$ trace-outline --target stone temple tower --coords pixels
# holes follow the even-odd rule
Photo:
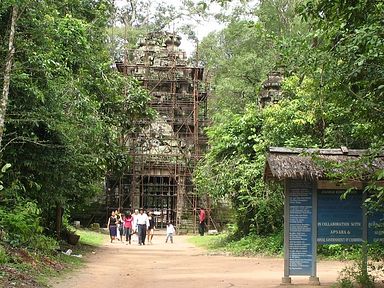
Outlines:
[[[116,63],[117,70],[125,75],[134,77],[140,81],[141,85],[147,89],[152,97],[151,107],[156,110],[157,115],[154,120],[140,120],[141,130],[124,135],[124,144],[132,160],[128,172],[119,178],[109,177],[106,182],[107,198],[108,211],[118,208],[125,210],[143,207],[154,212],[159,227],[168,221],[172,222],[180,228],[193,229],[196,225],[196,208],[200,203],[191,180],[191,176],[195,166],[206,146],[206,139],[203,130],[207,123],[207,84],[204,78],[204,69],[196,64],[189,63],[185,52],[180,49],[181,37],[172,33],[156,32],[147,35],[138,41],[137,48],[128,52],[125,60]]]
[[[271,104],[276,103],[280,100],[282,96],[281,87],[281,83],[283,80],[283,73],[280,71],[273,71],[268,74],[267,79],[263,82],[259,100],[260,102],[261,107],[265,107],[267,104]]]

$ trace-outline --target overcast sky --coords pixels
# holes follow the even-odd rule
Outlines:
[[[225,26],[219,23],[212,18],[203,22],[204,23],[197,24],[191,20],[191,25],[196,26],[196,30],[194,29],[197,37],[199,41],[200,41],[211,32],[221,30]],[[181,35],[182,37],[181,48],[186,51],[189,56],[195,50],[195,43],[192,41],[187,39],[186,35]],[[151,3],[157,3],[167,5],[173,5],[176,7],[180,7],[182,1],[178,0],[152,0]],[[127,5],[127,0],[115,0],[116,5],[120,7]],[[219,12],[219,5],[215,4],[211,6],[211,12]],[[196,3],[202,0],[195,0]]]

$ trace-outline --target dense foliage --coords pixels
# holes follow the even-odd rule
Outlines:
[[[213,93],[209,103],[213,124],[207,131],[210,149],[195,172],[195,182],[200,193],[207,193],[217,202],[229,201],[234,210],[238,236],[253,234],[268,234],[278,231],[282,224],[283,195],[280,185],[264,184],[263,177],[266,150],[270,146],[307,147],[336,147],[343,145],[353,148],[381,148],[383,144],[384,54],[383,16],[384,5],[381,1],[271,0],[263,0],[253,9],[235,9],[232,16],[216,15],[229,24],[224,30],[210,34],[199,46],[199,59],[211,76]],[[1,77],[6,79],[6,61],[12,59],[12,67],[6,118],[1,148],[2,166],[8,163],[1,177],[3,188],[0,199],[1,225],[19,244],[28,242],[17,228],[12,226],[14,214],[19,215],[16,221],[23,221],[23,207],[35,215],[28,228],[40,234],[43,227],[52,232],[57,208],[77,208],[101,191],[103,178],[106,172],[122,175],[130,160],[118,142],[122,132],[137,129],[131,124],[141,117],[152,115],[147,106],[149,97],[134,80],[123,79],[111,66],[111,56],[120,61],[124,56],[117,49],[119,45],[131,45],[143,29],[159,29],[169,26],[175,18],[184,19],[188,12],[200,17],[210,2],[219,2],[224,5],[231,1],[204,1],[197,5],[185,0],[186,7],[178,10],[169,5],[160,7],[152,19],[147,19],[150,0],[131,0],[118,13],[108,0],[86,1],[67,0],[63,1],[7,0],[0,3],[0,51]],[[260,108],[259,97],[263,82],[270,71],[283,72],[282,99],[278,103]],[[13,11],[17,12],[15,27],[14,54],[10,59],[9,40]],[[372,197],[374,205],[383,203],[384,189],[376,187],[379,192]],[[109,27],[117,22],[124,23],[126,28]],[[380,170],[376,179],[383,179],[384,173]],[[106,31],[111,33],[108,43]]]
[[[149,99],[148,93],[141,89],[136,81],[122,77],[119,73],[111,69],[111,62],[109,52],[105,44],[107,38],[106,31],[113,7],[109,1],[46,1],[22,0],[18,1],[2,1],[0,8],[0,30],[6,32],[0,40],[0,66],[3,67],[7,54],[10,15],[13,7],[19,7],[14,45],[15,49],[5,126],[5,131],[1,149],[2,162],[11,164],[11,168],[3,175],[4,189],[0,193],[0,211],[2,215],[18,215],[19,219],[1,216],[0,227],[8,232],[8,241],[15,241],[16,226],[20,229],[22,223],[37,233],[42,231],[39,225],[52,232],[59,227],[55,225],[58,208],[71,209],[80,206],[98,193],[103,192],[103,179],[107,170],[117,173],[129,165],[129,160],[118,141],[122,132],[134,128],[131,121],[151,114],[147,107]],[[22,219],[23,215],[20,211],[30,211],[33,209],[31,224]],[[23,234],[19,234],[21,243],[25,241]]]
[[[342,145],[362,149],[382,147],[384,67],[383,6],[382,1],[325,1],[321,0],[303,1],[264,0],[249,18],[257,16],[252,22],[233,19],[227,28],[206,38],[201,45],[201,56],[213,72],[214,96],[210,110],[215,113],[212,126],[207,130],[210,149],[194,175],[200,193],[207,193],[216,199],[228,199],[236,212],[237,235],[244,236],[253,231],[259,234],[268,234],[282,226],[282,194],[278,187],[265,186],[262,179],[266,150],[270,146],[305,147],[338,147]],[[282,87],[282,101],[264,108],[259,107],[259,92],[267,73],[274,70],[282,71],[285,78]],[[376,197],[374,203],[382,203],[381,197]]]

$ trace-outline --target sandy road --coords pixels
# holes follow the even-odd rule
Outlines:
[[[93,255],[87,256],[87,262],[86,267],[67,276],[63,279],[53,279],[50,285],[54,288],[69,288],[73,287],[90,288],[119,287],[161,288],[187,288],[202,287],[206,288],[253,287],[267,288],[280,287],[281,279],[283,272],[283,259],[277,258],[257,258],[235,257],[220,255],[208,255],[206,251],[199,249],[186,241],[187,236],[175,236],[174,244],[164,243],[165,236],[156,234],[152,245],[139,246],[135,243],[128,245],[124,242],[107,243]],[[318,262],[318,276],[320,277],[321,287],[329,287],[336,281],[338,273],[345,265],[345,263],[333,261]],[[293,287],[308,287],[308,277],[292,277]]]

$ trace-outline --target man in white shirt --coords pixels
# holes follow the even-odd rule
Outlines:
[[[141,207],[140,212],[137,216],[138,237],[139,245],[145,245],[146,233],[147,230],[149,226],[149,220],[147,214],[143,212],[145,211]]]
[[[137,209],[135,209],[134,212],[133,216],[132,214],[133,219],[132,226],[132,230],[133,232],[131,233],[136,233],[137,237],[137,240],[139,243],[138,239],[139,241],[138,227],[137,223],[139,212],[139,210]],[[136,241],[135,237],[134,239],[133,237],[134,241]]]

